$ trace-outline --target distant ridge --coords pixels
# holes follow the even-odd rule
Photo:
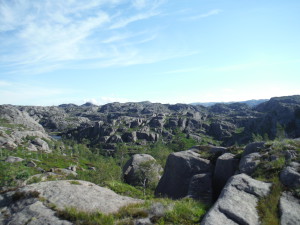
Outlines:
[[[270,99],[261,99],[255,100],[257,99],[251,99],[253,100],[239,101],[223,102],[203,102],[189,103],[192,105],[201,105],[207,107],[212,106],[216,104],[227,104],[238,103],[242,103],[246,104],[251,107],[254,107],[260,104],[269,100]]]

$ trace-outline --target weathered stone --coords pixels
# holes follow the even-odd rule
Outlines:
[[[279,206],[281,218],[280,219],[280,224],[283,225],[293,225],[300,224],[300,200],[294,197],[289,193],[283,193],[280,199],[280,203]]]
[[[226,184],[229,178],[234,175],[238,167],[239,160],[234,157],[236,156],[230,153],[226,153],[222,155],[217,159],[217,160],[214,173],[213,182],[213,186],[214,192],[216,197],[218,197],[221,192],[223,188]]]
[[[110,190],[99,186],[89,182],[79,180],[78,183],[80,184],[72,184],[72,181],[64,180],[58,181],[50,181],[44,182],[28,185],[20,189],[17,191],[26,193],[36,191],[40,193],[40,197],[42,197],[51,203],[55,204],[58,209],[63,209],[66,207],[74,207],[80,211],[92,212],[99,211],[105,214],[116,212],[120,208],[126,205],[133,203],[138,203],[143,201],[135,199],[129,197],[121,196]]]
[[[211,173],[207,173],[203,174],[197,174],[192,177],[189,185],[188,192],[188,197],[199,200],[204,203],[208,205],[212,203],[213,196],[212,181],[212,177]]]
[[[239,174],[231,177],[221,193],[217,201],[202,220],[201,225],[237,225],[241,224],[245,225],[247,224],[256,225],[260,225],[259,217],[256,208],[259,198],[268,195],[270,190],[271,184],[255,180],[245,174]]]
[[[291,160],[296,158],[297,156],[297,152],[294,150],[287,150],[285,153],[285,159],[287,160]]]
[[[21,162],[25,159],[19,158],[21,157],[8,156],[5,160],[5,162],[12,163]]]
[[[31,160],[31,162],[30,160],[27,164],[28,167],[36,167],[37,166],[35,162]]]
[[[285,185],[288,187],[293,188],[299,188],[300,186],[300,173],[298,172],[300,169],[300,164],[295,162],[293,162],[291,163],[281,171],[280,176],[280,181]]]
[[[162,168],[151,155],[145,154],[135,154],[127,161],[123,168],[123,172],[124,180],[129,184],[142,186],[145,181],[150,184],[157,184],[161,176],[160,175],[163,169]],[[149,165],[146,164],[149,163]]]
[[[38,150],[46,152],[51,152],[50,147],[49,149],[48,143],[40,138],[35,138],[31,143],[35,145],[36,146]]]
[[[209,160],[204,159],[200,158],[200,154],[197,153],[191,150],[186,151],[178,152],[170,154],[167,160],[164,173],[157,187],[155,192],[156,196],[165,195],[175,199],[184,197],[188,195],[188,191],[191,178],[196,174],[207,173],[212,172],[212,166]]]
[[[240,159],[239,168],[240,172],[243,173],[250,175],[253,173],[260,162],[260,157],[262,156],[258,153],[251,153],[242,157],[241,161]]]
[[[25,186],[13,192],[8,192],[4,194],[0,195],[0,224],[19,224],[42,225],[46,224],[71,225],[72,223],[58,218],[55,211],[54,211],[46,206],[50,204],[55,205],[57,210],[63,210],[66,208],[74,208],[79,211],[88,212],[100,212],[106,214],[117,212],[120,208],[129,204],[140,203],[143,201],[129,197],[121,196],[110,190],[85,181],[76,181],[76,184],[71,181],[48,181]],[[13,197],[16,192],[20,198],[13,201]],[[39,201],[44,198],[43,202]],[[47,204],[43,204],[44,201]]]
[[[133,132],[127,132],[122,135],[122,140],[125,142],[136,142],[137,140],[136,132],[135,131]]]
[[[264,148],[265,144],[265,142],[253,142],[255,143],[251,143],[246,146],[244,152],[243,151],[243,156],[245,156],[252,153],[258,152],[262,149]]]

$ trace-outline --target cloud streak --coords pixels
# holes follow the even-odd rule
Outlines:
[[[220,9],[215,9],[208,11],[208,12],[192,16],[184,18],[183,20],[185,21],[189,21],[201,19],[212,16],[220,14],[223,11]]]
[[[156,0],[152,1],[144,0],[137,0],[133,1],[123,0],[94,0],[87,2],[82,0],[72,1],[57,1],[47,0],[41,1],[19,0],[12,1],[8,0],[4,0],[0,2],[0,34],[0,68],[11,73],[41,73],[60,68],[64,68],[67,65],[71,66],[81,60],[86,62],[98,60],[97,64],[124,65],[132,64],[132,60],[143,64],[142,58],[147,58],[139,45],[155,40],[158,35],[158,30],[156,27],[150,28],[127,28],[133,23],[145,20],[149,20],[160,15],[159,6],[164,3],[164,0]],[[131,56],[126,63],[126,56]]]

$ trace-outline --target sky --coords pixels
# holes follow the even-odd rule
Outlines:
[[[8,0],[0,0],[0,104],[31,105],[57,105],[65,103],[82,104],[86,102],[102,105],[111,102],[132,102],[147,101],[173,104],[177,103],[237,101],[300,94],[300,0],[294,0],[124,0]]]

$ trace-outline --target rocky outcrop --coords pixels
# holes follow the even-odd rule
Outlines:
[[[28,185],[17,190],[0,195],[0,222],[4,224],[56,224],[67,225],[72,224],[67,221],[61,220],[56,217],[56,212],[48,206],[55,206],[56,210],[63,210],[67,207],[73,207],[79,211],[90,212],[100,212],[106,214],[117,212],[122,207],[130,204],[142,202],[141,200],[135,199],[129,197],[121,196],[110,190],[85,181],[49,181]]]
[[[20,110],[13,106],[9,105],[0,105],[0,118],[1,118],[9,122],[9,123],[16,124],[23,126],[26,128],[31,130],[45,132],[43,127],[31,117],[29,116],[27,112],[20,111]]]
[[[226,153],[222,155],[217,159],[217,160],[214,173],[213,184],[215,195],[215,196],[219,196],[220,193],[230,177],[234,175],[237,169],[239,160],[234,155],[230,153]]]
[[[212,178],[212,174],[210,173],[205,173],[203,174],[197,174],[192,177],[190,182],[189,184],[188,193],[188,197],[199,200],[204,203],[208,205],[212,204],[213,198]]]
[[[280,199],[279,207],[280,213],[280,224],[283,225],[289,225],[300,224],[300,200],[292,196],[291,193],[283,193]]]
[[[280,174],[280,181],[285,185],[290,188],[299,188],[300,186],[300,163],[295,162],[291,162],[288,166],[283,169]]]
[[[244,156],[243,156],[241,160],[240,159],[239,168],[240,172],[243,173],[250,175],[254,172],[256,168],[259,164],[260,163],[260,159],[261,155],[259,153],[255,152],[256,153],[251,153]]]
[[[264,148],[265,144],[265,142],[255,142],[248,144],[245,148],[243,154],[243,156],[245,156],[252,153],[259,152],[260,152],[260,150]]]
[[[248,176],[244,174],[239,174],[231,177],[221,193],[217,201],[202,220],[201,225],[221,225],[226,224],[230,225],[243,224],[259,225],[260,223],[258,214],[256,209],[257,203],[259,198],[266,196],[269,192],[271,184],[255,180]]]
[[[5,162],[12,163],[21,162],[25,160],[19,157],[9,156],[5,159]]]
[[[199,154],[191,150],[186,151],[178,152],[170,154],[168,157],[162,178],[161,178],[157,187],[155,191],[156,196],[167,196],[175,199],[184,197],[188,195],[188,191],[190,182],[192,177],[197,174],[210,173],[212,172],[212,166],[208,160],[201,158]]]
[[[161,176],[162,168],[151,155],[145,154],[135,154],[127,161],[123,168],[123,176],[126,183],[133,185],[137,185],[142,186],[147,183],[152,184],[157,184]]]

